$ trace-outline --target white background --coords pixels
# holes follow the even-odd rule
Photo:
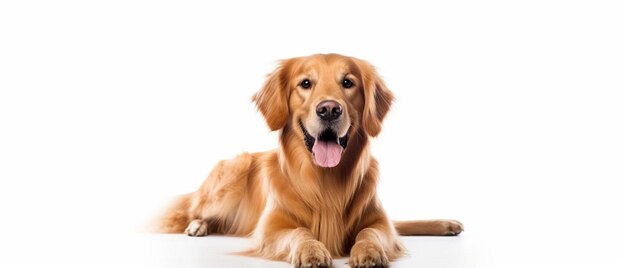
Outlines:
[[[249,99],[281,58],[332,52],[359,57],[375,65],[397,98],[381,135],[374,140],[373,151],[382,166],[379,194],[392,219],[455,218],[465,222],[467,235],[478,239],[472,254],[485,267],[576,265],[603,267],[624,265],[624,182],[626,169],[626,10],[620,1],[434,1],[405,4],[309,1],[303,3],[258,1],[254,2],[229,1],[228,5],[180,1],[2,1],[0,9],[0,263],[16,266],[103,263],[119,257],[119,248],[131,247],[132,233],[174,195],[196,190],[216,161],[244,152],[276,148],[276,133],[270,133]]]

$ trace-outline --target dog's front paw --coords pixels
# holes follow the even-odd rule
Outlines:
[[[329,252],[321,242],[314,240],[309,240],[301,243],[296,249],[295,253],[292,258],[292,262],[293,266],[297,268],[306,267],[332,267],[332,258]]]
[[[454,236],[460,234],[464,229],[464,227],[462,223],[458,221],[454,220],[438,220],[436,221],[439,226],[442,235]]]
[[[202,236],[207,236],[208,234],[208,224],[206,221],[198,219],[194,219],[196,220],[191,221],[188,226],[185,230],[184,232],[189,236],[197,236],[195,237]]]
[[[349,263],[350,267],[388,267],[389,261],[381,245],[366,240],[355,243],[351,250],[350,254]]]

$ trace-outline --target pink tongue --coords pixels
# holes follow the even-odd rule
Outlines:
[[[341,158],[342,148],[338,143],[334,142],[323,141],[315,140],[312,150],[314,154],[315,161],[318,166],[325,167],[335,167],[339,163]]]

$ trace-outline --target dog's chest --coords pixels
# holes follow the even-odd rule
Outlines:
[[[343,217],[343,213],[336,209],[327,207],[325,208],[320,208],[312,213],[310,221],[310,228],[314,236],[327,247],[331,254],[337,256],[344,255],[343,249],[345,242],[348,238],[347,229]]]

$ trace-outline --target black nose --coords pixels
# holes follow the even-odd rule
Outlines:
[[[316,108],[316,112],[319,117],[323,120],[328,121],[332,121],[337,119],[341,116],[342,112],[342,108],[340,104],[338,102],[330,100],[326,100],[319,103]]]

